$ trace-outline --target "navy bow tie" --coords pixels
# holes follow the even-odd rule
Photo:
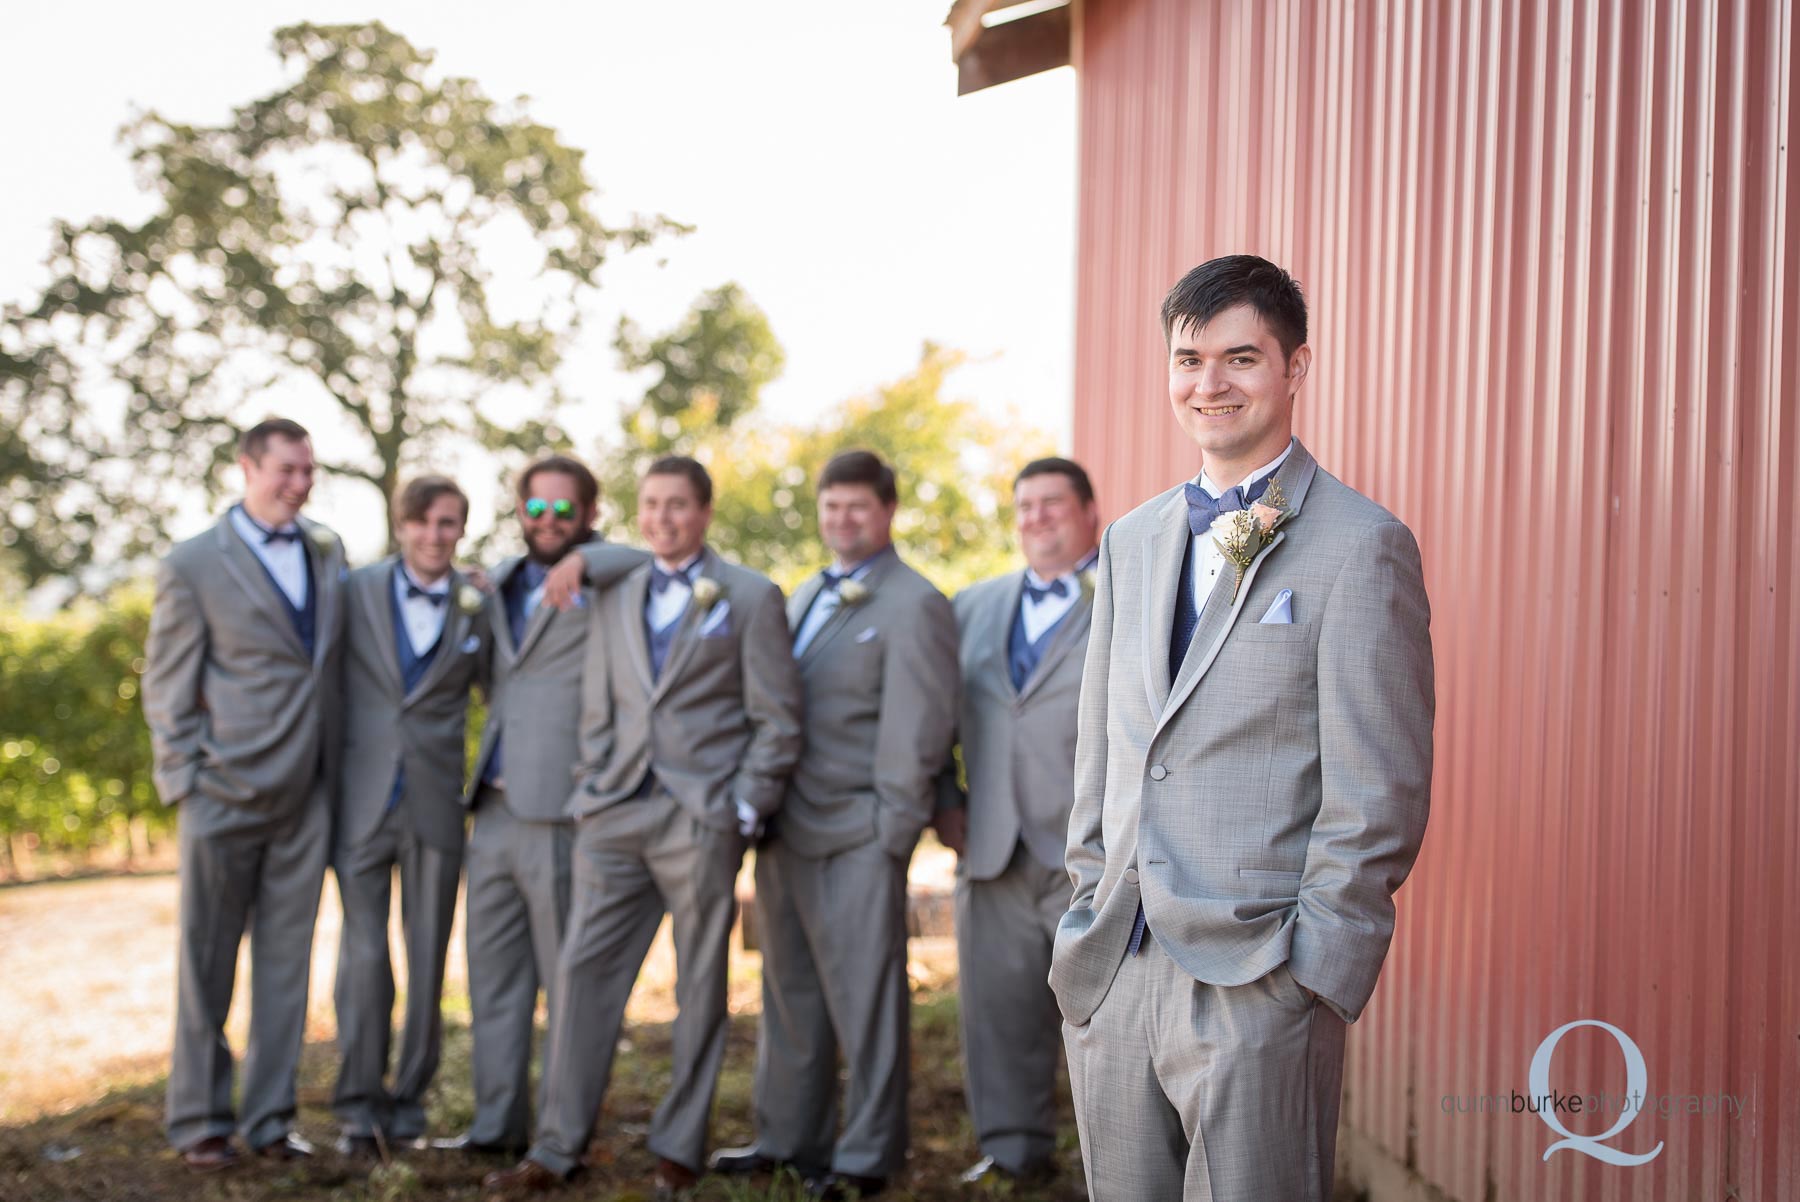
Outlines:
[[[1035,605],[1041,603],[1050,595],[1061,597],[1067,596],[1069,591],[1067,583],[1061,577],[1041,587],[1034,585],[1027,579],[1024,588],[1024,592]]]
[[[1229,489],[1216,500],[1193,482],[1184,483],[1183,490],[1188,509],[1188,521],[1191,534],[1197,536],[1207,533],[1215,520],[1222,514],[1247,509],[1262,497],[1273,475],[1272,473],[1261,478],[1246,488],[1239,486]]]
[[[449,595],[448,590],[436,591],[424,589],[408,580],[406,591],[406,599],[411,600],[417,598],[422,598],[434,606],[441,606],[446,603]]]
[[[843,581],[851,578],[852,572],[841,572],[835,569],[827,568],[822,571],[823,582],[822,591],[829,592],[836,592]]]
[[[650,592],[654,595],[660,595],[668,588],[677,582],[692,587],[686,569],[670,573],[652,564],[650,583]]]

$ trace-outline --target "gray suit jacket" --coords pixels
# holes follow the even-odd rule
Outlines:
[[[579,783],[568,803],[569,815],[579,818],[633,797],[650,772],[699,822],[722,831],[737,826],[735,801],[741,799],[766,817],[778,807],[801,748],[802,685],[789,647],[782,593],[769,579],[720,558],[709,548],[704,552],[699,579],[716,582],[720,597],[709,605],[690,604],[680,623],[660,674],[654,678],[644,618],[651,568],[643,564],[601,597],[590,612],[583,685]]]
[[[1021,688],[1014,688],[1009,667],[1010,637],[1026,577],[1021,570],[974,585],[956,596],[954,606],[960,635],[961,701],[959,716],[960,740],[968,782],[966,843],[961,866],[971,880],[991,880],[1003,873],[1020,839],[1047,868],[1061,866],[1072,804],[1077,714],[1092,608],[1092,596],[1080,597],[1057,628],[1036,669]],[[952,765],[940,779],[940,807],[965,803]]]
[[[1410,871],[1425,832],[1431,776],[1434,683],[1428,608],[1416,541],[1395,517],[1324,472],[1299,443],[1275,474],[1292,512],[1246,573],[1234,604],[1229,575],[1210,593],[1178,677],[1169,680],[1168,648],[1188,532],[1185,500],[1178,486],[1112,524],[1104,538],[1081,708],[1075,791],[1067,858],[1075,896],[1057,934],[1051,981],[1066,1019],[1079,1025],[1099,1007],[1124,956],[1139,900],[1158,944],[1194,979],[1218,985],[1243,985],[1286,963],[1295,979],[1353,1021],[1368,1001],[1391,939],[1394,893]],[[1292,624],[1260,624],[1260,619],[1282,589],[1292,589]]]
[[[956,620],[948,600],[894,553],[883,557],[862,582],[871,592],[861,604],[840,606],[797,659],[805,688],[805,746],[777,826],[781,839],[799,855],[818,859],[877,839],[892,856],[906,860],[933,811],[936,776],[948,755],[955,727],[958,686]],[[824,581],[815,575],[789,601],[789,626],[797,632]]]
[[[423,840],[446,851],[461,850],[466,812],[463,806],[466,717],[471,687],[484,684],[491,641],[485,602],[470,612],[461,602],[468,584],[459,573],[452,573],[444,628],[434,657],[415,689],[405,691],[393,614],[393,582],[397,555],[351,573],[347,584],[348,614],[344,660],[343,751],[336,844],[354,847],[371,837],[381,825],[397,773],[404,762],[404,792],[399,804],[411,829]]]
[[[488,598],[487,613],[493,646],[488,719],[465,801],[472,804],[497,738],[506,731],[502,770],[508,807],[521,819],[538,822],[564,821],[578,757],[582,670],[591,609],[600,592],[649,559],[648,553],[595,539],[579,547],[586,564],[588,586],[582,591],[583,608],[560,611],[542,604],[533,614],[517,647],[512,641],[504,598],[505,583],[523,565],[523,558],[507,559],[494,573],[495,592]]]
[[[219,831],[287,816],[303,806],[321,778],[334,782],[339,746],[336,720],[343,624],[342,581],[346,569],[341,541],[326,527],[300,517],[316,593],[314,653],[309,659],[280,596],[255,553],[236,532],[227,514],[212,528],[175,546],[160,564],[146,655],[142,703],[152,738],[155,784],[165,804],[173,805],[197,794],[215,804],[190,810],[183,821]]]

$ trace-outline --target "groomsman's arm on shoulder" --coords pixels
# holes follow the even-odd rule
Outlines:
[[[142,708],[152,737],[155,785],[165,804],[174,804],[192,793],[200,753],[199,746],[203,709],[202,682],[208,644],[205,621],[191,586],[170,559],[164,559],[159,567],[146,651],[146,665],[142,685]]]
[[[895,856],[909,855],[920,833],[931,820],[936,794],[936,777],[954,737],[960,685],[956,623],[949,601],[934,590],[928,590],[910,621],[912,638],[885,638],[882,691],[874,766],[874,789],[882,816],[878,826],[886,849]]]
[[[1073,886],[1070,910],[1090,909],[1104,871],[1106,855],[1103,832],[1103,807],[1106,778],[1106,734],[1113,617],[1113,590],[1110,560],[1110,527],[1102,537],[1096,568],[1096,583],[1079,704],[1078,737],[1074,773],[1074,798],[1064,862]]]
[[[1311,831],[1288,965],[1296,981],[1322,996],[1348,1021],[1358,1016],[1371,994],[1391,939],[1395,914],[1392,895],[1406,878],[1418,853],[1426,825],[1432,769],[1434,683],[1428,607],[1417,543],[1403,524],[1387,521],[1364,532],[1351,552],[1323,608],[1318,646],[1319,732],[1321,803]]]
[[[600,591],[610,587],[650,557],[649,553],[596,538],[573,549],[551,568],[544,581],[543,602],[558,610],[567,610],[573,607],[584,583]]]
[[[772,585],[767,588],[747,618],[739,637],[745,712],[754,732],[741,760],[733,788],[734,799],[751,807],[765,820],[780,806],[788,779],[801,756],[802,744],[803,687],[797,663],[793,657],[782,592]]]

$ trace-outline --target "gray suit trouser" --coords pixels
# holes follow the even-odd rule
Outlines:
[[[378,1131],[392,1141],[412,1140],[425,1132],[424,1095],[439,1065],[442,1041],[441,994],[462,858],[461,849],[450,851],[422,841],[408,826],[402,808],[389,811],[374,835],[358,847],[338,849],[333,861],[344,911],[335,993],[340,1061],[332,1106],[346,1134],[373,1137]],[[389,950],[389,923],[395,870],[400,881],[402,936],[408,974],[402,1041],[391,1090],[384,1083],[389,1065],[395,986]]]
[[[800,856],[775,837],[759,847],[755,871],[758,930],[763,948],[763,1012],[753,1089],[758,1150],[773,1159],[860,1176],[889,1177],[901,1169],[908,1141],[909,1033],[910,997],[906,973],[906,866],[875,841],[816,860]],[[847,1070],[843,1129],[836,1139],[838,1055],[841,1049]]]
[[[1055,930],[1069,903],[1072,884],[1063,868],[1045,868],[1021,842],[1001,875],[988,881],[958,880],[955,894],[959,971],[960,1019],[968,1099],[981,1151],[1013,1174],[1046,1167],[1054,1155],[1056,1132],[1056,1074],[1062,1017],[1047,982]]]
[[[467,1135],[472,1142],[525,1147],[530,1129],[530,1064],[537,997],[541,983],[553,1015],[555,969],[569,905],[571,823],[533,823],[517,818],[506,805],[503,791],[484,786],[477,797],[475,819],[466,853],[466,919],[476,1112]]]
[[[232,1100],[234,1061],[223,1030],[233,997],[238,951],[247,929],[251,939],[251,1012],[241,1101],[243,1138],[255,1149],[279,1141],[291,1131],[296,1109],[296,1075],[303,1045],[313,934],[329,850],[331,819],[329,800],[321,783],[297,814],[208,832],[220,815],[221,804],[197,793],[181,803],[178,838],[180,887],[177,1015],[173,1057],[166,1098],[166,1129],[172,1145],[184,1149],[208,1137],[229,1135],[236,1126]]]
[[[1195,981],[1166,955],[1151,931],[1137,957],[1126,957],[1108,993],[1087,1025],[1063,1027],[1090,1197],[1098,1202],[1180,1198],[1187,1202],[1329,1202],[1347,1026],[1326,1004],[1310,1000],[1284,965],[1245,986],[1216,986]]]
[[[735,879],[746,844],[736,831],[717,831],[704,826],[659,788],[649,796],[615,805],[579,821],[575,838],[573,903],[559,965],[547,1061],[547,1097],[531,1159],[565,1176],[577,1166],[591,1136],[607,1085],[628,998],[665,912],[671,913],[678,972],[670,1086],[652,1120],[647,1143],[652,1153],[698,1171],[703,1167],[709,1121],[726,1042],[729,934],[735,914]]]

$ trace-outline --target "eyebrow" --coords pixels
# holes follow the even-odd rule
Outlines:
[[[1222,356],[1229,356],[1247,353],[1259,354],[1263,353],[1260,347],[1253,344],[1242,344],[1227,349],[1222,352]],[[1177,349],[1173,352],[1175,356],[1187,356],[1200,357],[1200,352],[1193,348],[1182,347]]]

